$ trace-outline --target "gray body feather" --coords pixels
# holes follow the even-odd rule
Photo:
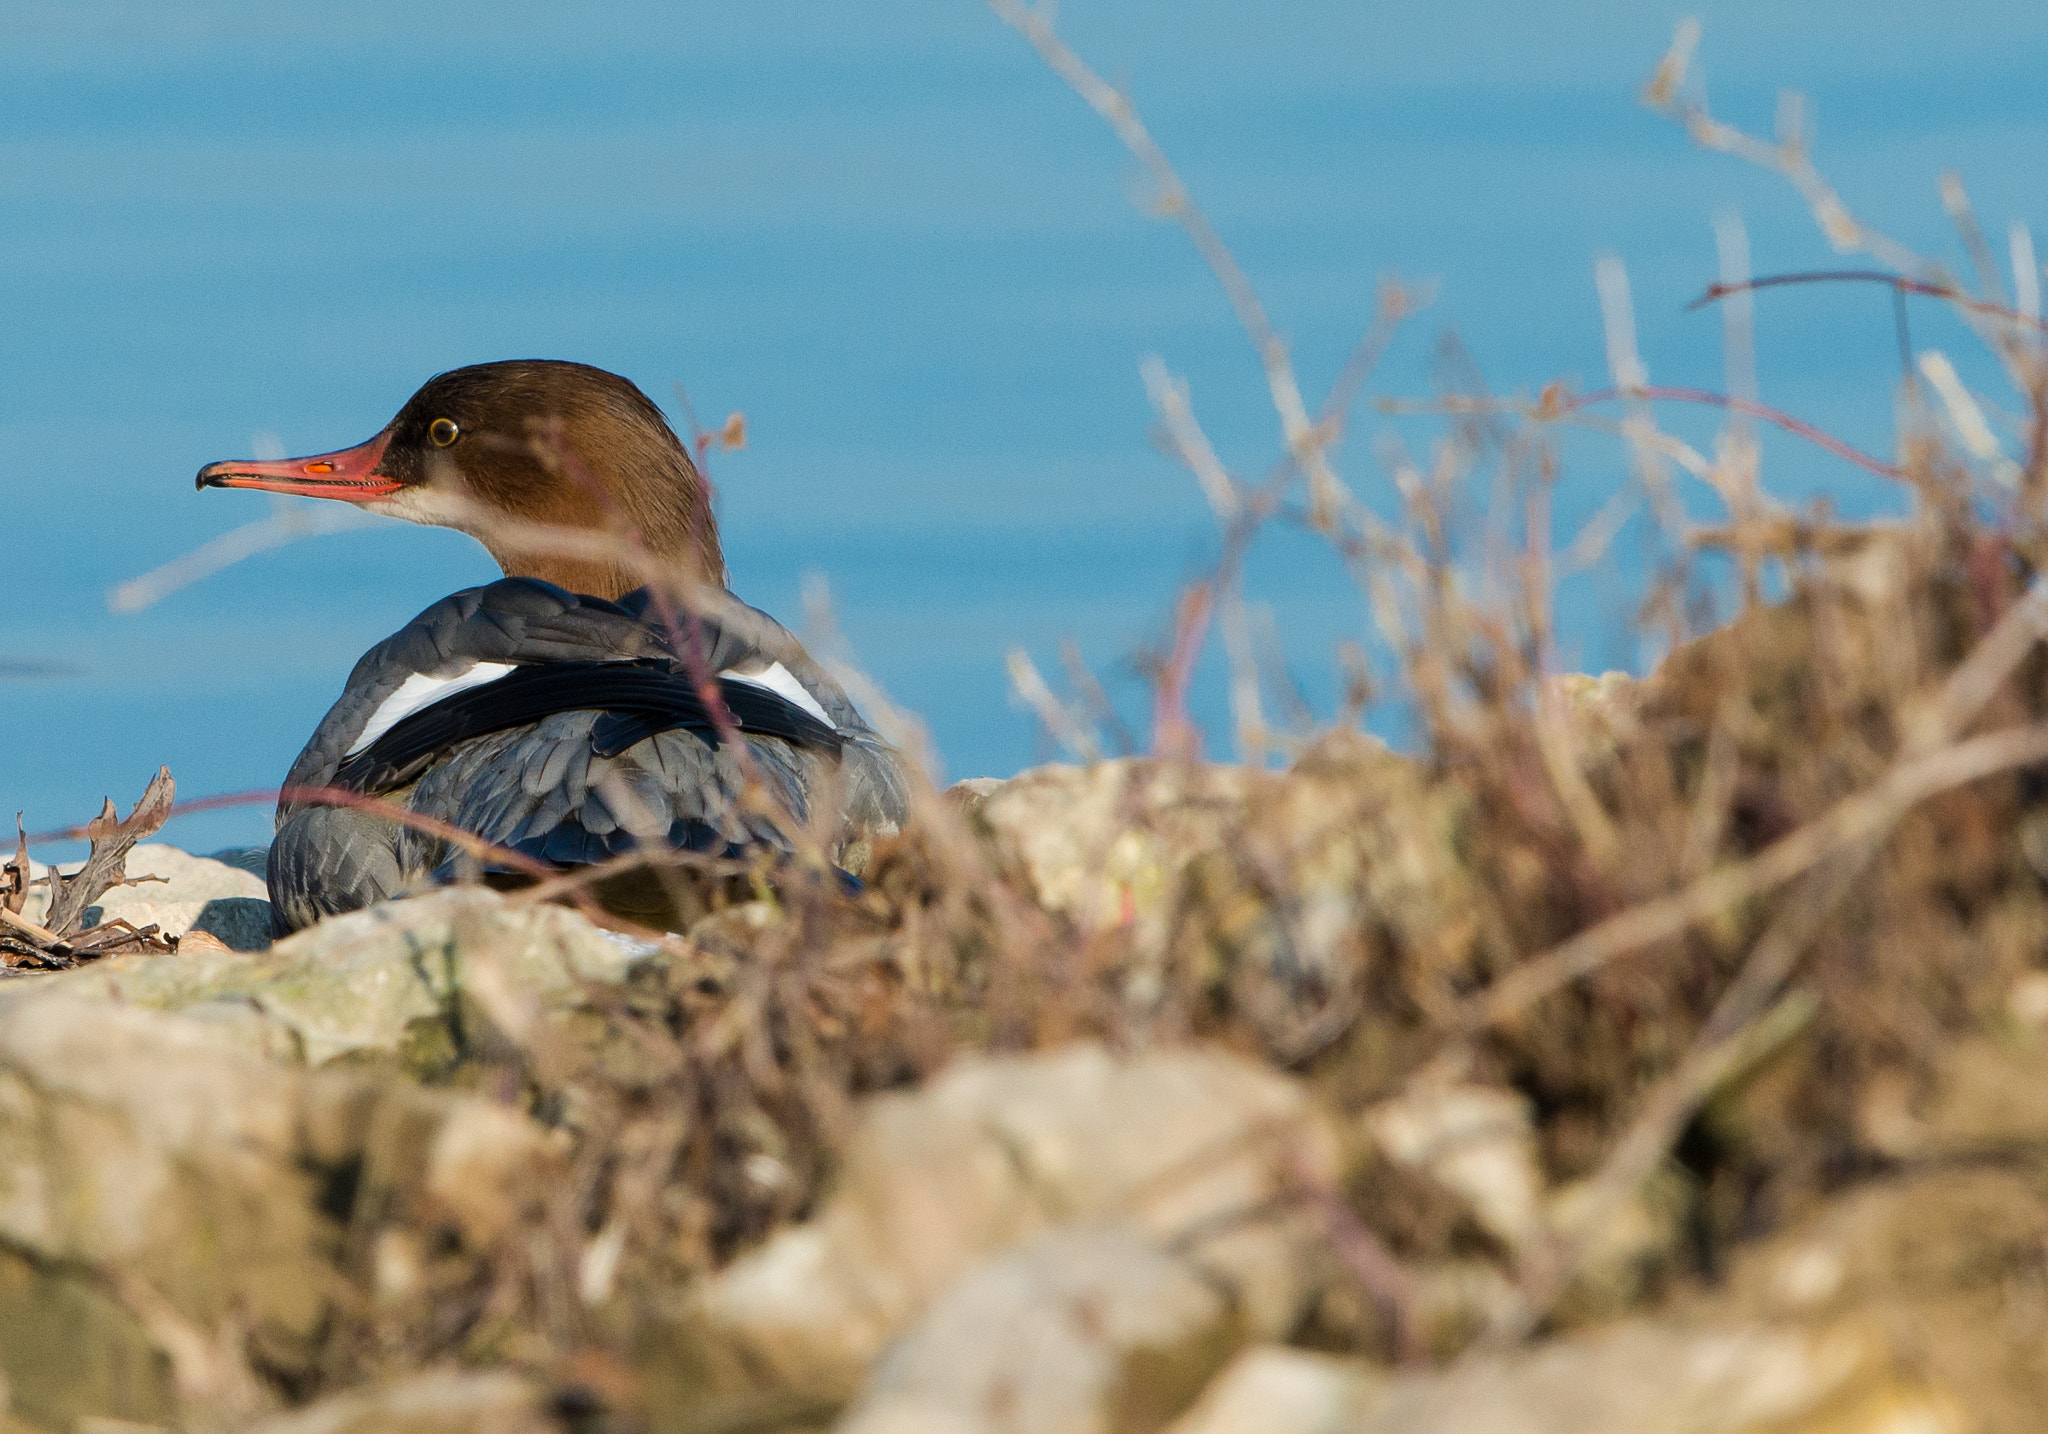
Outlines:
[[[758,844],[787,848],[780,823],[740,811],[741,768],[733,753],[688,730],[661,731],[608,758],[597,755],[591,737],[601,712],[574,709],[461,742],[390,799],[490,841],[559,866],[595,863],[651,840],[704,852],[736,854]],[[647,606],[644,590],[616,604],[575,595],[535,579],[514,577],[444,598],[364,656],[288,774],[287,787],[326,787],[381,705],[413,676],[448,677],[475,663],[622,662],[676,657],[667,627]],[[835,847],[896,830],[906,812],[907,790],[900,757],[869,728],[844,692],[779,624],[726,593],[696,604],[695,636],[711,673],[781,663],[838,728],[844,744],[838,756],[770,736],[743,737],[756,769],[788,821],[817,829],[822,804],[838,808],[821,828]],[[447,843],[365,811],[327,806],[287,794],[280,804],[267,877],[279,934],[453,876],[456,855]]]

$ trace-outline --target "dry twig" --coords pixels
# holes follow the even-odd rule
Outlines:
[[[126,857],[133,846],[159,830],[175,805],[175,785],[167,768],[161,768],[125,820],[119,819],[113,803],[106,799],[102,814],[86,825],[81,834],[91,843],[90,854],[80,871],[71,877],[62,876],[54,866],[46,869],[51,898],[45,913],[45,924],[61,938],[75,934],[86,910],[112,887],[124,881]]]

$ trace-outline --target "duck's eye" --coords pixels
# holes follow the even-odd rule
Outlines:
[[[450,447],[459,438],[461,431],[458,425],[452,420],[444,417],[434,420],[429,429],[429,437],[435,446],[443,448]]]

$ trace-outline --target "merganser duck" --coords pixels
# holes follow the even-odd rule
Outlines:
[[[365,654],[288,773],[287,788],[333,787],[392,800],[509,849],[560,866],[591,865],[650,840],[725,856],[791,843],[776,820],[742,804],[743,764],[718,738],[725,715],[787,820],[824,833],[837,861],[864,840],[895,831],[908,806],[903,759],[871,730],[845,693],[780,624],[731,595],[707,485],[658,408],[629,380],[581,363],[529,360],[482,364],[435,376],[369,441],[337,452],[280,461],[219,461],[199,470],[196,487],[248,488],[349,501],[375,513],[466,531],[481,540],[506,577],[444,598]],[[267,878],[278,935],[455,876],[458,854],[446,843],[361,809],[300,800],[289,791],[279,804]],[[675,885],[644,874],[600,889],[607,908],[648,925],[677,925]],[[727,715],[707,711],[698,680],[714,675]],[[646,586],[650,564],[675,582]],[[661,594],[685,593],[680,618]]]

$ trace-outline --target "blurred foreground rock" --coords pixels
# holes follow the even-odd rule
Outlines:
[[[1382,1397],[1389,1375],[1362,1362],[1273,1345],[1262,1345],[1244,1351],[1202,1391],[1198,1401],[1170,1426],[1171,1434],[1347,1434]]]
[[[545,1178],[558,1149],[548,1135],[516,1113],[482,1100],[344,1073],[300,1074],[252,1055],[213,1023],[50,990],[0,1003],[0,1358],[18,1418],[59,1431],[90,1415],[154,1423],[255,1413],[278,1400],[276,1384],[310,1375],[350,1257],[347,1222],[365,1215],[481,1249],[506,1235],[533,1180]]]
[[[670,1340],[662,1403],[706,1404],[706,1423],[803,1400],[827,1408],[858,1391],[870,1363],[901,1334],[892,1384],[910,1404],[925,1398],[922,1380],[950,1369],[972,1383],[953,1343],[988,1319],[1059,1322],[1053,1304],[1124,1299],[1103,1278],[1112,1266],[1179,1301],[1159,1337],[1188,1349],[1174,1356],[1175,1379],[1199,1378],[1245,1339],[1284,1334],[1320,1281],[1319,1234],[1282,1196],[1334,1179],[1335,1143],[1328,1122],[1294,1083],[1217,1052],[1165,1052],[1121,1060],[1086,1044],[1037,1058],[964,1061],[918,1093],[874,1100],[847,1151],[835,1192],[820,1215],[739,1261],[683,1306]],[[1143,1332],[1147,1316],[1125,1304],[1091,1349],[1093,1389],[1116,1383],[1121,1327]],[[991,1344],[989,1358],[1031,1357],[1028,1347]],[[972,1396],[958,1383],[931,1397],[949,1405]],[[1078,1390],[1046,1397],[1057,1405],[1084,1397]],[[992,1364],[985,1379],[1009,1377]]]
[[[531,1381],[506,1372],[469,1373],[437,1371],[364,1390],[331,1397],[308,1408],[249,1425],[245,1434],[547,1434],[562,1427],[547,1408],[547,1400]]]
[[[1206,1278],[1199,1265],[1124,1226],[1055,1229],[979,1266],[948,1289],[877,1363],[857,1406],[837,1427],[844,1434],[903,1434],[931,1430],[1064,1434],[1153,1430],[1188,1403],[1244,1339],[1244,1325],[1229,1285]]]
[[[1206,1389],[1193,1407],[1170,1426],[1170,1434],[1596,1434],[1963,1434],[1972,1427],[1957,1399],[1901,1370],[1877,1329],[1847,1325],[1814,1331],[1765,1325],[1701,1329],[1632,1322],[1524,1354],[1468,1357],[1441,1371],[1396,1375],[1353,1361],[1271,1346],[1247,1350]]]
[[[962,797],[983,849],[1092,964],[1068,1029],[1015,1019],[1001,1055],[976,1053],[1008,1012],[969,935],[916,936],[936,901],[892,927],[876,883],[851,936],[766,897],[658,945],[604,934],[575,913],[473,888],[446,890],[325,922],[267,949],[116,958],[0,986],[0,1360],[15,1434],[146,1428],[286,1434],[774,1430],[987,1434],[2006,1434],[2037,1428],[2048,1343],[2048,977],[2001,985],[1982,1030],[1938,1044],[1919,1073],[1854,1089],[1856,1163],[1772,1189],[1770,1233],[1720,1245],[1711,1280],[1687,1259],[1716,1211],[1687,1168],[1667,1160],[1581,1250],[1539,1339],[1509,1350],[1478,1347],[1508,1315],[1591,1183],[1532,1074],[1614,1027],[1567,1027],[1541,1044],[1422,1066],[1401,1040],[1487,976],[1502,907],[1468,861],[1477,808],[1370,741],[1322,743],[1286,774],[1128,762],[1040,770]],[[1806,1046],[1717,1095],[1701,1139],[1782,1150]],[[194,920],[261,887],[245,866],[139,848],[136,870],[162,865]],[[900,1019],[951,1056],[923,1063],[847,1034]],[[1656,1033],[1662,997],[1637,974],[1623,1031]],[[946,1000],[903,1016],[933,953],[949,961]],[[786,1097],[805,1081],[830,1083],[811,1126],[789,1121]],[[778,1189],[738,1215],[708,1191],[717,1180]],[[1574,691],[1596,748],[1618,698]],[[791,1051],[831,1040],[854,1055],[797,1063]],[[641,1183],[640,1225],[619,1216],[627,1177]]]
[[[1815,1330],[1759,1325],[1699,1329],[1635,1321],[1524,1353],[1468,1357],[1443,1370],[1390,1377],[1361,1366],[1292,1351],[1260,1349],[1241,1357],[1172,1428],[1172,1434],[1621,1434],[1961,1434],[1972,1428],[1958,1400],[1899,1369],[1879,1331],[1850,1325]]]

